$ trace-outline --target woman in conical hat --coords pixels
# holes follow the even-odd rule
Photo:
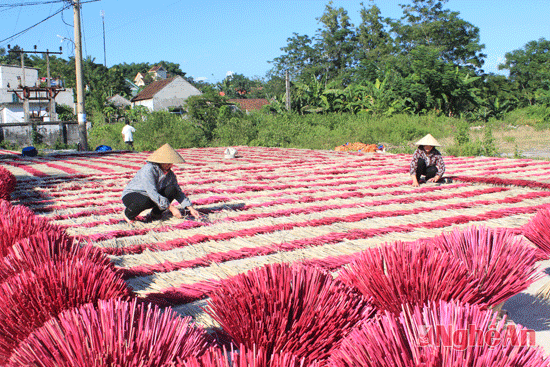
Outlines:
[[[426,182],[440,183],[444,182],[443,177],[445,170],[445,164],[439,151],[435,147],[441,146],[437,140],[430,134],[428,134],[416,143],[418,147],[413,155],[410,167],[410,172],[412,179],[412,185],[418,187],[422,179],[423,175]]]
[[[122,200],[125,206],[123,217],[128,223],[132,223],[139,214],[145,210],[152,209],[146,218],[147,222],[154,219],[160,219],[165,211],[170,211],[175,218],[182,218],[181,212],[177,206],[171,203],[175,200],[183,207],[187,209],[194,218],[199,219],[200,215],[178,185],[176,176],[171,169],[174,164],[185,162],[181,155],[177,152],[168,144],[164,145],[152,153],[147,159],[147,163],[139,170],[131,181],[127,184],[122,193]]]

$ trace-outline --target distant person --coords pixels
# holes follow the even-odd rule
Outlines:
[[[122,134],[124,138],[125,144],[127,144],[132,150],[134,149],[133,142],[133,133],[136,131],[134,127],[131,126],[129,121],[126,121],[125,125],[122,130]]]
[[[410,173],[412,177],[412,186],[418,187],[423,178],[426,182],[443,183],[446,181],[442,178],[445,172],[445,164],[442,156],[439,151],[435,148],[441,146],[435,138],[430,134],[428,134],[416,143],[418,147],[413,155],[410,167]],[[451,182],[449,178],[447,182]]]
[[[184,208],[196,219],[200,218],[199,212],[193,207],[191,202],[182,191],[177,182],[176,176],[171,169],[174,164],[179,163],[184,163],[184,160],[169,144],[165,144],[149,156],[145,165],[139,170],[131,181],[127,184],[122,193],[122,199],[125,209],[123,212],[123,217],[130,225],[140,213],[148,209],[152,209],[146,217],[146,222],[161,219],[164,212],[169,211],[175,218],[182,218],[182,214],[179,208],[175,205],[170,203],[175,200]]]

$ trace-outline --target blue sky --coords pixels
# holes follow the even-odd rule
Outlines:
[[[194,0],[103,0],[99,1],[81,0],[84,55],[91,55],[99,63],[107,62],[107,66],[122,63],[156,62],[163,60],[180,64],[180,68],[195,79],[205,79],[209,82],[219,82],[230,72],[242,74],[248,77],[263,77],[272,66],[269,61],[282,54],[281,49],[294,32],[312,37],[320,26],[316,19],[322,15],[329,0]],[[497,65],[503,61],[506,52],[522,48],[527,42],[543,38],[550,39],[550,0],[449,0],[445,5],[446,9],[460,12],[460,17],[480,28],[481,43],[485,44],[486,59],[484,69],[489,72],[498,72]],[[15,38],[0,42],[0,47],[17,44],[23,48],[56,51],[63,45],[65,59],[74,54],[72,43],[62,38],[73,39],[73,11],[68,9]],[[0,0],[0,41],[32,26],[60,10],[64,3],[53,0]],[[402,16],[402,8],[397,4],[409,3],[409,0],[375,0],[375,4],[381,9],[382,16],[397,19]],[[333,6],[347,10],[353,24],[357,26],[360,22],[359,10],[361,1],[333,0]],[[100,11],[104,12],[106,54],[104,55],[103,21]],[[6,5],[40,3],[36,6],[10,7]],[[366,6],[370,5],[369,0],[362,0]]]

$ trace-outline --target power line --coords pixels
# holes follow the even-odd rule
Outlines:
[[[50,1],[36,2],[29,2],[5,4],[0,4],[0,8],[11,8],[27,6],[41,5],[59,3],[63,3],[67,1],[65,0],[48,0]]]
[[[0,43],[10,40],[26,32],[40,24],[44,22],[58,14],[71,7],[71,5],[66,5],[58,11],[39,22],[15,34],[2,40],[0,40]]]

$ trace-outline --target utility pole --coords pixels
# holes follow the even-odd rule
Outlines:
[[[21,54],[20,52],[21,58],[21,63],[22,75],[21,79],[23,88],[26,87],[25,68],[24,60],[25,54],[23,49],[21,49]],[[24,97],[23,102],[24,117],[24,121],[26,122],[30,120],[29,111],[29,102],[28,98]]]
[[[80,0],[73,0],[74,12],[74,27],[75,49],[75,66],[76,80],[77,102],[76,109],[78,121],[80,149],[84,151],[88,151],[87,132],[87,124],[85,110],[85,108],[83,74],[81,36],[80,19]]]
[[[15,50],[11,50],[8,44],[8,52],[19,53],[21,58],[21,88],[23,91],[28,90],[26,83],[26,73],[24,59],[26,53],[42,54],[46,54],[47,66],[47,85],[48,89],[47,92],[49,104],[50,117],[55,111],[55,97],[56,93],[52,93],[51,86],[50,68],[49,59],[49,54],[62,54],[62,49],[60,46],[60,52],[40,51],[36,51],[36,44],[34,47],[34,51]],[[28,93],[23,92],[21,96],[23,101],[24,121],[27,122],[30,120],[30,105],[29,103],[30,99],[36,100],[38,97],[34,98]],[[36,94],[35,88],[31,88]]]
[[[16,87],[23,89],[22,90],[26,87],[25,64],[24,62],[25,52],[23,49],[19,50],[11,50],[11,46],[9,44],[8,47],[8,52],[18,53],[20,54],[21,62],[21,82],[19,86]],[[29,101],[27,97],[26,98],[25,93],[22,93],[23,106],[24,116],[24,121],[26,122],[30,120],[29,105]]]
[[[105,23],[104,16],[105,18],[105,13],[102,9],[100,13],[101,14],[103,25],[103,34],[104,52],[104,65],[106,68],[106,49],[105,32]]]

